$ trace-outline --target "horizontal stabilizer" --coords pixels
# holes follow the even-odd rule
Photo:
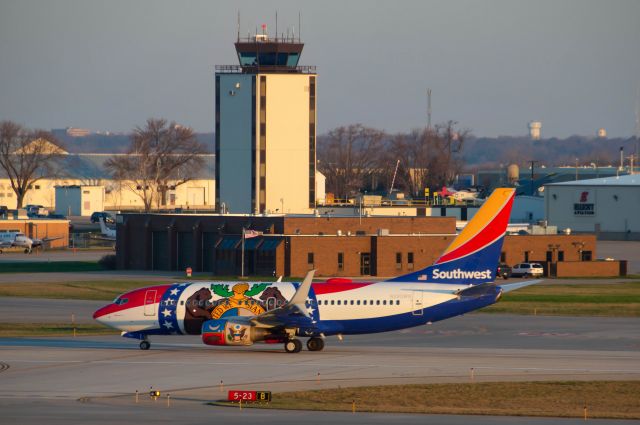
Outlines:
[[[542,282],[542,279],[536,279],[538,280],[533,280],[520,282],[516,283],[499,285],[502,290],[503,293],[507,293],[511,291],[515,290]]]

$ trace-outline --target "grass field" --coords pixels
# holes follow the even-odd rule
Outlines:
[[[20,337],[43,336],[74,336],[74,327],[76,330],[76,336],[93,335],[118,334],[120,332],[98,324],[76,324],[75,326],[70,324],[32,323],[0,323],[0,337]]]
[[[42,273],[65,272],[77,272],[100,271],[105,269],[94,261],[70,261],[46,262],[16,262],[12,263],[8,262],[4,262],[0,264],[0,273]]]
[[[60,299],[101,300],[111,301],[118,295],[129,290],[157,284],[153,282],[143,282],[136,280],[104,280],[100,281],[55,282],[41,282],[33,283],[25,282],[0,284],[0,296],[31,297],[39,298]]]
[[[282,409],[352,411],[354,401],[356,412],[386,412],[409,413],[497,415],[524,416],[583,417],[585,404],[589,418],[609,418],[640,419],[640,381],[605,381],[579,382],[513,382],[388,386],[334,389],[273,394],[272,403],[258,407]]]
[[[482,310],[482,312],[493,313],[556,315],[606,316],[625,317],[640,317],[640,281],[630,281],[625,283],[615,284],[557,284],[535,285],[505,294],[499,303]]]

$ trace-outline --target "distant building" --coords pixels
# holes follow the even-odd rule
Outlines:
[[[528,126],[530,138],[533,140],[540,140],[541,138],[541,134],[542,122],[540,121],[531,121]]]
[[[142,188],[127,186],[124,182],[113,179],[104,166],[105,162],[109,159],[122,154],[75,154],[67,152],[54,145],[50,146],[58,153],[57,164],[60,171],[53,177],[47,177],[40,179],[31,186],[25,196],[24,205],[31,204],[42,205],[52,210],[58,209],[56,203],[56,186],[104,186],[104,208],[111,210],[124,210],[131,209],[138,210],[144,207],[143,202],[139,195]],[[210,209],[215,197],[215,188],[213,164],[213,154],[204,154],[205,166],[194,179],[177,186],[171,186],[167,194],[167,204],[161,208],[171,208]],[[16,208],[16,198],[9,179],[4,170],[0,168],[0,205],[6,206],[10,209]],[[62,212],[66,214],[69,208],[65,208]],[[28,144],[24,149],[30,149]]]
[[[556,226],[560,229],[567,228],[580,232],[594,232],[602,239],[627,240],[640,240],[640,214],[638,214],[640,198],[640,175],[624,175],[619,177],[613,176],[602,178],[549,184],[545,185],[545,207],[548,224]]]
[[[215,122],[216,150],[216,205],[219,210],[234,213],[308,213],[314,209],[317,201],[316,166],[316,78],[315,67],[297,66],[304,44],[295,39],[270,39],[266,34],[259,34],[252,38],[238,39],[235,45],[240,65],[216,66]]]
[[[605,128],[599,128],[597,132],[597,137],[603,139],[607,138],[607,132]]]
[[[66,134],[71,137],[85,137],[91,134],[91,131],[88,129],[76,128],[72,127],[68,127],[66,130]]]

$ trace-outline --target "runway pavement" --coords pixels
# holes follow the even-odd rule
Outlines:
[[[323,352],[284,353],[280,345],[256,345],[248,348],[203,346],[198,337],[188,336],[159,337],[152,339],[152,350],[139,351],[136,341],[113,336],[70,338],[0,338],[0,410],[8,423],[113,423],[129,414],[139,423],[167,423],[170,419],[186,423],[204,423],[213,418],[224,418],[232,423],[239,422],[236,411],[205,406],[204,402],[222,398],[229,388],[281,391],[399,383],[450,382],[470,382],[472,367],[474,381],[585,379],[640,379],[640,320],[633,318],[583,318],[471,314],[426,326],[389,333],[345,337],[343,342],[330,337]],[[422,415],[350,415],[342,413],[244,412],[240,420],[258,420],[265,423],[297,423],[312,414],[314,423],[342,422],[349,423],[387,423],[391,420],[406,423],[425,423]],[[2,298],[0,302],[0,318],[13,314],[39,315],[41,321],[55,321],[67,317],[69,308],[77,310],[80,304],[86,303],[85,314],[76,317],[87,317],[100,302],[14,299]],[[172,395],[174,406],[170,414],[145,398],[143,405],[133,405],[133,393],[137,390],[145,394],[151,386]],[[468,417],[437,417],[437,423],[463,423]],[[518,423],[552,423],[547,419],[517,418]],[[498,423],[505,418],[497,418],[491,423]]]

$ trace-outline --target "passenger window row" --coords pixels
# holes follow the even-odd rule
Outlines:
[[[322,300],[318,301],[319,305],[377,305],[400,305],[400,300],[355,300]]]

